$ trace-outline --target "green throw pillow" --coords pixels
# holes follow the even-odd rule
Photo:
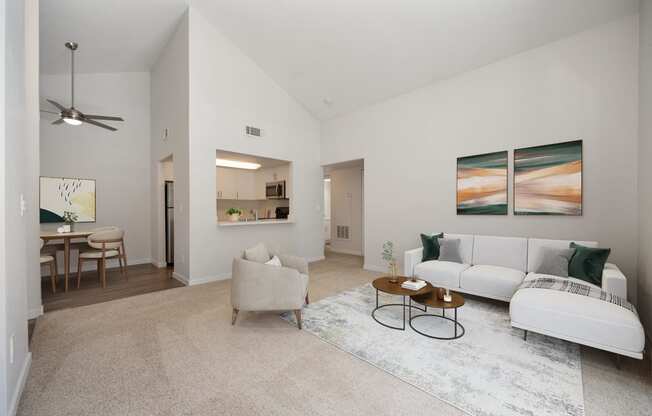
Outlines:
[[[601,287],[603,270],[608,257],[609,257],[611,249],[599,248],[592,248],[584,246],[571,242],[569,247],[576,250],[570,260],[568,270],[569,276],[583,280]]]
[[[423,249],[422,262],[433,260],[438,260],[440,253],[440,249],[439,245],[438,238],[443,238],[443,233],[430,235],[422,234],[421,233],[421,237]]]

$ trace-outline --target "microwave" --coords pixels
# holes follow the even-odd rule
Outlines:
[[[278,181],[276,182],[270,182],[266,183],[266,199],[286,199],[286,181]]]

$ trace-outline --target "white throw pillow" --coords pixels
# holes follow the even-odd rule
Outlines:
[[[266,262],[265,263],[265,264],[270,265],[281,267],[282,267],[282,264],[278,256],[274,255],[273,258]]]
[[[259,243],[251,248],[245,250],[245,256],[246,260],[254,261],[255,262],[264,263],[270,260],[270,256],[268,251],[266,247],[263,243]]]

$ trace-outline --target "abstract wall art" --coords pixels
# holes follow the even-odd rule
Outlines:
[[[564,215],[577,216],[582,215],[582,140],[525,148],[514,150],[514,215]]]
[[[96,205],[95,180],[88,179],[70,178],[40,177],[40,223],[59,223],[64,222],[63,218],[64,212],[68,211],[73,212],[78,216],[77,222],[96,222]]]
[[[508,206],[507,197],[508,155],[507,151],[457,158],[457,215],[507,215]]]

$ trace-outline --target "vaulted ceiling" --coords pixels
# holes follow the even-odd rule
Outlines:
[[[318,118],[327,119],[484,65],[636,12],[638,0],[309,0],[190,0],[190,5],[199,11],[282,87]],[[67,55],[63,43],[71,38],[80,42],[79,69],[83,72],[105,72],[147,70],[152,65],[188,4],[187,0],[134,0],[130,1],[76,0],[41,0],[41,66],[44,73],[66,72],[68,67]]]

